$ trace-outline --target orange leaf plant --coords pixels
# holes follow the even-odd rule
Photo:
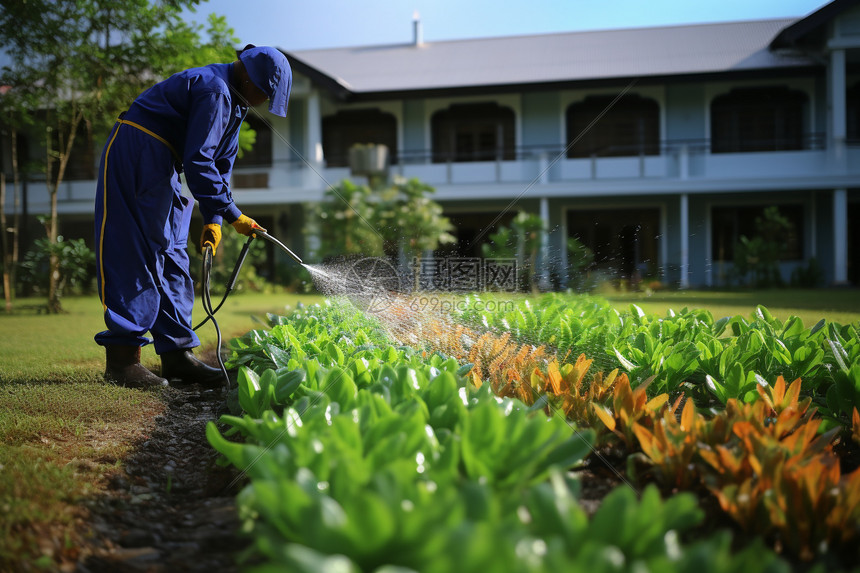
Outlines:
[[[799,400],[800,379],[787,386],[781,376],[772,387],[758,389],[762,399],[748,405],[729,399],[725,410],[709,421],[697,413],[691,401],[687,401],[679,421],[667,410],[652,432],[639,424],[633,428],[642,451],[667,486],[688,487],[695,476],[701,475],[707,487],[716,497],[722,509],[746,530],[776,537],[780,545],[803,559],[811,559],[816,549],[835,543],[845,543],[856,539],[860,520],[860,469],[847,476],[841,476],[839,461],[832,449],[832,441],[837,429],[818,436],[821,420],[814,418],[809,399]]]

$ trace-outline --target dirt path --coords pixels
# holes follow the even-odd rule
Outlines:
[[[205,439],[205,424],[226,412],[222,391],[195,389],[178,390],[172,388],[165,391],[163,398],[167,407],[163,414],[155,418],[155,425],[149,437],[123,462],[123,468],[114,475],[105,494],[92,501],[90,509],[93,547],[90,555],[76,570],[83,572],[228,572],[238,570],[234,558],[247,544],[238,534],[239,523],[235,506],[236,487],[228,488],[235,475],[234,471],[216,466],[217,455]]]

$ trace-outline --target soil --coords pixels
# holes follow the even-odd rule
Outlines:
[[[110,479],[103,495],[87,502],[89,513],[89,541],[85,557],[78,562],[75,570],[82,572],[224,572],[237,571],[236,557],[249,543],[238,533],[240,525],[235,504],[235,497],[242,485],[235,470],[216,466],[217,454],[209,445],[205,437],[205,424],[227,412],[224,391],[191,387],[183,389],[166,388],[162,398],[166,405],[165,411],[154,419],[149,437],[139,445]]]

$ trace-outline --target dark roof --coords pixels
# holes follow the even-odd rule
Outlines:
[[[827,32],[826,27],[833,19],[847,10],[860,5],[860,0],[835,0],[797,21],[780,32],[773,40],[770,45],[771,50],[799,47],[817,46],[823,42]]]
[[[775,53],[769,50],[771,39],[794,23],[795,19],[766,20],[615,30],[593,31],[438,42],[310,50],[287,52],[294,69],[343,99],[446,90],[481,90],[499,86],[518,87],[589,82],[768,71],[781,71],[820,66],[812,59],[804,56]]]

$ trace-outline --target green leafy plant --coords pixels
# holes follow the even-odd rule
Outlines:
[[[28,284],[38,292],[45,291],[49,282],[48,278],[50,266],[49,262],[52,256],[57,259],[58,279],[56,283],[57,294],[60,298],[72,290],[81,293],[91,292],[94,287],[94,274],[95,256],[92,250],[87,247],[84,239],[74,239],[66,240],[61,234],[54,243],[45,237],[35,240],[35,249],[27,252],[20,264],[20,272],[19,277],[21,281]]]
[[[703,520],[694,497],[685,493],[662,501],[655,487],[646,488],[640,497],[624,485],[609,494],[591,520],[576,502],[577,483],[566,470],[580,463],[592,446],[593,432],[577,432],[561,415],[551,416],[516,399],[494,396],[491,384],[473,385],[472,366],[434,352],[392,346],[367,318],[340,316],[341,310],[329,305],[302,309],[289,317],[270,317],[271,330],[251,333],[233,346],[233,361],[242,364],[239,399],[246,414],[222,417],[221,422],[243,436],[245,443],[227,440],[211,422],[206,429],[211,444],[251,479],[237,499],[246,532],[252,534],[260,572],[285,567],[298,571],[423,571],[430,572],[503,570],[517,572],[582,571],[630,569],[688,570],[695,565],[698,570],[729,571],[745,567],[781,571],[784,566],[774,554],[756,545],[735,555],[730,550],[731,537],[724,533],[687,546],[680,541],[682,534]],[[593,391],[583,389],[591,361],[582,356],[573,364],[552,363],[546,373],[539,368],[529,386],[539,391],[610,399],[618,411],[661,411],[656,402],[644,408],[645,388],[633,390],[623,373],[592,377]]]

